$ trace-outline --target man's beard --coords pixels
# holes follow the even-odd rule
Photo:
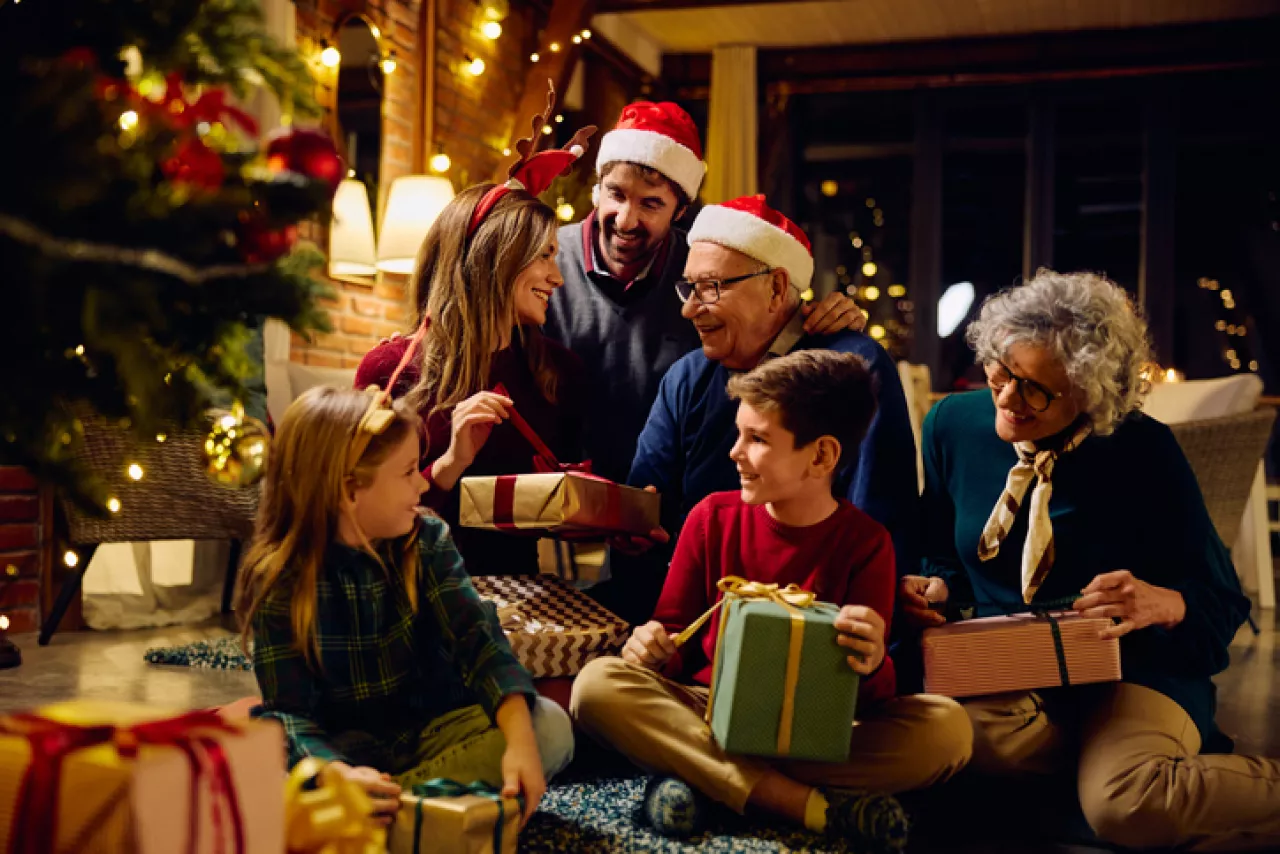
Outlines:
[[[650,245],[650,234],[641,224],[626,233],[620,233],[616,227],[616,217],[611,216],[605,219],[603,226],[604,245],[605,251],[610,260],[616,263],[631,263],[643,258],[652,253],[655,247]],[[620,247],[615,244],[615,238],[620,236],[634,238],[634,242],[630,242],[627,247]]]

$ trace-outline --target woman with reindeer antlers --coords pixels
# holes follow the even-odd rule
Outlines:
[[[417,332],[410,338],[397,337],[381,343],[364,357],[356,375],[356,387],[385,386],[407,350],[420,344],[392,391],[423,416],[427,438],[422,474],[431,484],[422,501],[450,524],[458,547],[471,574],[505,575],[536,573],[536,540],[458,527],[458,480],[464,475],[520,474],[535,471],[530,443],[512,427],[499,427],[516,409],[560,460],[580,457],[580,363],[566,348],[543,337],[548,299],[564,283],[556,262],[558,225],[554,212],[537,198],[557,175],[566,174],[582,155],[595,127],[581,128],[563,149],[536,153],[541,128],[553,114],[556,92],[549,86],[546,112],[532,118],[533,135],[516,143],[520,155],[504,184],[478,184],[463,191],[448,204],[430,229],[420,250],[413,279],[417,306]]]

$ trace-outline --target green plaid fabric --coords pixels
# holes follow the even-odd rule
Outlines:
[[[479,703],[492,720],[498,706],[509,694],[524,694],[531,704],[536,695],[530,675],[517,661],[490,608],[478,597],[444,523],[433,517],[423,517],[418,543],[422,569],[419,591],[419,612],[415,615],[394,567],[390,576],[369,553],[334,543],[329,549],[317,590],[317,629],[321,668],[313,672],[294,643],[289,610],[295,577],[286,570],[253,617],[254,668],[264,701],[262,717],[280,721],[285,729],[290,766],[308,755],[374,767],[395,774],[414,766],[420,735],[432,720],[452,710]],[[383,561],[393,568],[389,550]]]

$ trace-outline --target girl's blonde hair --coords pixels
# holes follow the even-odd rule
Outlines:
[[[419,251],[414,278],[417,325],[428,312],[431,324],[423,346],[421,379],[405,398],[417,412],[448,410],[485,387],[495,352],[516,326],[529,366],[545,398],[555,403],[556,380],[540,329],[517,327],[514,284],[521,271],[535,261],[553,237],[558,223],[552,210],[524,190],[508,191],[485,217],[472,237],[467,238],[468,225],[481,199],[493,184],[482,184],[467,189],[454,198],[435,221]]]
[[[348,486],[367,486],[391,451],[421,427],[419,418],[410,408],[398,401],[391,405],[396,417],[382,433],[373,437],[352,471],[347,471],[347,452],[370,402],[370,395],[357,390],[323,386],[309,389],[289,406],[274,438],[252,540],[242,561],[237,584],[237,612],[241,615],[243,639],[250,639],[253,616],[279,584],[288,584],[294,645],[314,671],[320,668],[316,626],[317,588],[328,546],[336,539]],[[399,565],[412,608],[417,609],[418,556],[414,534],[375,549],[366,539],[364,547],[385,566]]]

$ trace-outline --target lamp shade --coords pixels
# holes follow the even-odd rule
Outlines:
[[[419,248],[435,219],[454,196],[452,184],[447,178],[421,175],[411,175],[398,178],[391,185],[377,250],[376,268],[383,271],[411,275]]]
[[[377,274],[374,233],[369,196],[366,186],[359,180],[348,178],[341,181],[334,197],[332,206],[333,218],[329,235],[329,275],[333,277],[356,276],[373,276]]]

